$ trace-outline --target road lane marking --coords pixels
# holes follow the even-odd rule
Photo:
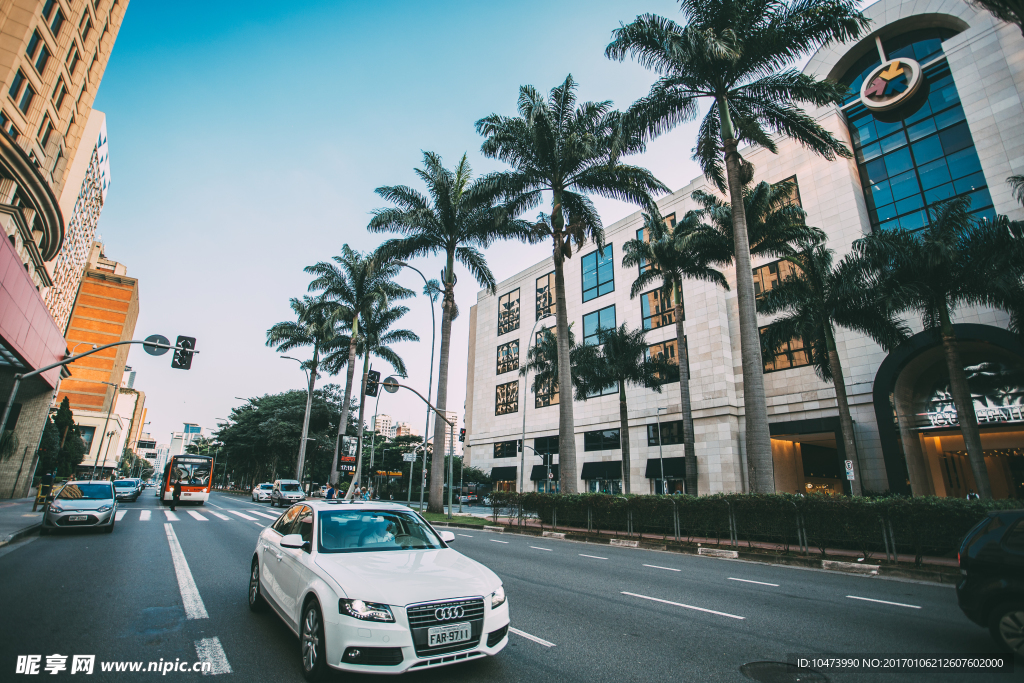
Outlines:
[[[264,512],[250,509],[247,509],[246,512],[260,516],[268,519],[277,520],[281,515],[273,515],[265,513]]]
[[[667,604],[702,612],[709,613],[744,621],[745,617],[694,606],[676,602],[665,600],[643,595],[623,591],[622,594],[644,599],[651,601]]]
[[[211,665],[209,672],[203,672],[207,675],[215,675],[233,673],[224,651],[218,637],[212,638],[204,638],[194,642],[198,660],[202,662],[209,662]]]
[[[227,509],[212,503],[208,501],[211,506],[212,504],[212,506],[222,510]]]
[[[140,513],[140,521],[149,521],[151,518],[151,510],[142,510]]]
[[[115,515],[115,521],[121,521],[123,518],[127,513],[127,509],[122,509],[117,511]]]
[[[168,541],[185,613],[187,619],[199,619],[208,618],[208,614],[193,578],[186,559],[171,524],[165,523],[165,531]]]
[[[472,535],[464,534],[460,534],[456,534],[463,537],[473,537]]]
[[[193,511],[188,511],[189,515],[194,518],[201,521],[209,521],[208,518],[197,512]]]
[[[490,539],[492,543],[493,542],[504,544],[508,544],[510,542],[494,539]]]
[[[179,521],[179,517],[173,512],[168,510],[164,510],[164,515],[165,513],[167,521]]]
[[[535,546],[530,546],[530,548],[539,550],[551,552],[553,550],[549,549]]]
[[[250,521],[257,521],[256,518],[250,516],[240,512],[232,510],[228,510],[233,514]]]
[[[728,577],[728,580],[755,584],[768,586],[779,587],[779,584],[773,583],[763,582],[738,578]]]
[[[647,564],[642,565],[651,568],[655,568],[665,570],[677,572],[679,572],[682,570],[678,569],[665,567]]]
[[[922,607],[914,605],[883,600],[869,598],[850,595],[846,595],[847,598],[878,603],[904,607],[918,609]]]
[[[535,636],[522,631],[515,628],[509,627],[509,631],[515,634],[537,643],[549,648],[555,646],[555,644]]]
[[[214,512],[210,513],[223,520],[227,521],[231,521],[231,518],[227,516],[220,513]]]
[[[579,554],[579,556],[590,558],[593,559],[606,560],[609,558],[583,554]]]

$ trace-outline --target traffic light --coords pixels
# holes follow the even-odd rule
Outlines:
[[[172,363],[171,367],[175,369],[183,369],[188,370],[191,366],[194,348],[196,339],[195,338],[178,335],[176,343],[177,348],[172,358]]]
[[[466,431],[465,427],[460,429],[459,440],[461,442],[465,442],[466,435]]]
[[[367,373],[366,388],[366,396],[375,397],[378,395],[380,376],[380,372],[371,370]]]

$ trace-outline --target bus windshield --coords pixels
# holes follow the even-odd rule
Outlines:
[[[210,484],[211,464],[211,459],[189,458],[175,458],[168,481],[169,485],[180,480],[182,485],[193,486],[206,486]]]

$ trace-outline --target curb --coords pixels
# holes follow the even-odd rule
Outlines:
[[[837,561],[821,560],[821,568],[825,570],[867,575],[878,575],[878,566],[846,562]]]
[[[24,528],[9,535],[0,541],[0,547],[3,547],[19,539],[37,532],[42,526],[42,521]]]

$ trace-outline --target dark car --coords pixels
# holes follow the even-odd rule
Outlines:
[[[992,636],[1000,646],[1024,657],[1024,510],[992,512],[965,536],[958,554],[962,577],[956,588],[959,606],[967,617],[979,625],[988,627]]]
[[[117,500],[123,500],[132,502],[136,501],[141,493],[141,491],[136,480],[132,479],[122,479],[120,480],[115,480],[114,484]]]

